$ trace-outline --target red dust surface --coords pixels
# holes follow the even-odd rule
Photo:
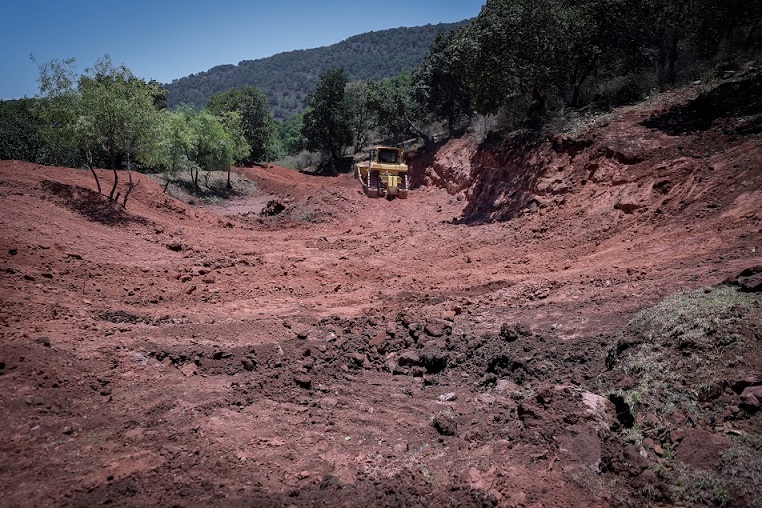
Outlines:
[[[665,96],[659,102],[615,111],[582,132],[531,141],[495,136],[481,142],[469,136],[412,156],[415,187],[407,200],[368,199],[351,175],[313,176],[274,166],[237,169],[257,190],[215,205],[192,206],[168,197],[154,180],[142,174],[125,211],[97,195],[90,172],[0,160],[0,492],[5,506],[507,506],[607,506],[640,502],[648,458],[616,438],[617,410],[608,397],[606,356],[636,312],[677,291],[711,287],[762,262],[762,138],[742,116],[716,119],[684,133],[672,130],[685,97]],[[742,387],[762,385],[758,364],[753,363]],[[760,358],[759,336],[752,329],[747,350]],[[743,432],[760,432],[760,415],[754,411]],[[273,200],[284,209],[270,216],[259,213]],[[720,436],[712,443],[723,451],[729,438]],[[112,172],[103,170],[100,179],[109,184]]]

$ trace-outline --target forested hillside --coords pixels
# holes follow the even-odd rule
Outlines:
[[[356,35],[334,45],[313,49],[292,51],[257,60],[245,60],[236,65],[221,65],[206,71],[175,80],[166,86],[168,93],[168,106],[173,107],[186,102],[203,108],[211,95],[232,88],[254,85],[261,89],[268,97],[273,116],[277,119],[283,119],[303,109],[306,97],[315,87],[321,74],[331,69],[342,67],[351,80],[378,80],[396,75],[403,71],[412,71],[420,63],[438,34],[449,31],[463,23],[430,25],[410,28],[399,28]]]

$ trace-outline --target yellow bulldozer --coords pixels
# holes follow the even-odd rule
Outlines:
[[[378,146],[370,150],[370,154],[368,159],[355,164],[354,168],[355,176],[362,184],[367,196],[372,197],[386,197],[391,200],[395,197],[407,198],[409,188],[408,167],[403,160],[403,148]]]

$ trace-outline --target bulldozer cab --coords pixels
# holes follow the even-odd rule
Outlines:
[[[370,150],[368,160],[355,164],[355,175],[361,182],[368,196],[373,197],[385,196],[391,199],[395,197],[406,198],[408,191],[408,167],[403,160],[403,148],[378,146]]]
[[[398,164],[399,154],[397,149],[379,148],[378,151],[378,162],[389,164]]]

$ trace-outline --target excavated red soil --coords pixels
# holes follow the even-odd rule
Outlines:
[[[415,187],[408,200],[367,199],[351,176],[316,177],[273,166],[240,169],[239,174],[257,185],[238,198],[215,205],[191,206],[164,195],[161,186],[143,174],[124,211],[97,196],[90,172],[11,161],[0,161],[0,495],[5,506],[494,506],[607,506],[645,503],[642,491],[659,480],[647,467],[656,457],[623,442],[617,435],[623,416],[608,394],[623,382],[606,358],[629,347],[621,332],[636,313],[676,291],[714,286],[762,262],[762,138],[743,117],[711,119],[685,133],[672,127],[689,112],[667,107],[686,98],[671,95],[653,103],[616,111],[581,134],[532,141],[493,136],[480,144],[469,136],[414,156]],[[759,307],[739,319],[748,361],[742,372],[729,368],[720,392],[727,407],[749,402],[748,413],[719,422],[740,433],[759,433],[761,417],[748,393],[762,384]],[[732,438],[697,421],[684,430],[683,456],[709,433],[720,455]],[[754,270],[744,280],[753,291]]]

